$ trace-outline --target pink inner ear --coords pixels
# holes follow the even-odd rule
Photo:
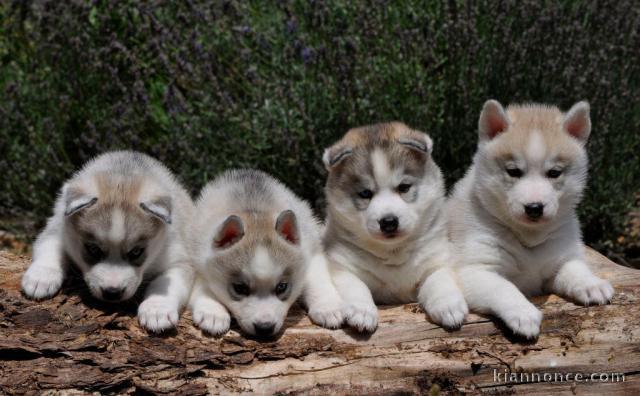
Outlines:
[[[297,234],[293,221],[290,219],[286,219],[281,226],[280,231],[281,235],[289,242],[293,244],[296,244],[298,240]]]
[[[215,242],[216,247],[220,248],[224,248],[229,246],[235,243],[242,235],[242,231],[238,223],[234,222],[229,222],[224,228]]]
[[[507,129],[508,125],[505,119],[496,114],[492,114],[487,121],[488,133],[488,137],[491,139],[500,133]]]
[[[584,130],[587,128],[583,119],[577,118],[569,121],[565,123],[565,128],[568,133],[574,137],[581,139],[584,137]]]

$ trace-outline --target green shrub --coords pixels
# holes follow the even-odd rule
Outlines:
[[[170,165],[195,192],[216,173],[228,167],[256,167],[272,173],[321,208],[324,174],[320,159],[322,150],[354,125],[398,119],[433,135],[436,157],[450,183],[461,177],[475,148],[477,116],[484,100],[495,97],[504,103],[530,101],[555,103],[565,109],[580,98],[591,101],[594,130],[589,147],[592,164],[590,187],[581,211],[587,241],[600,246],[620,232],[623,216],[640,187],[640,83],[640,7],[636,0],[606,1],[490,1],[486,2],[382,1],[287,1],[272,5],[259,1],[77,1],[0,2],[0,184],[0,217],[20,217],[44,222],[61,182],[90,157],[113,148],[133,148],[150,153]]]

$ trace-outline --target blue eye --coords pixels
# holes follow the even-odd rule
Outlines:
[[[412,185],[408,183],[402,183],[397,187],[397,191],[402,194],[406,193],[407,192],[411,189]]]
[[[242,296],[247,296],[251,293],[250,292],[249,286],[245,283],[233,283],[232,286],[235,293]]]
[[[275,291],[276,295],[280,295],[286,292],[289,286],[287,282],[281,282],[276,286]]]
[[[89,242],[84,244],[84,246],[85,250],[90,258],[97,261],[103,258],[104,254],[103,250],[96,244],[94,243]]]
[[[562,170],[558,169],[552,169],[547,172],[547,177],[550,178],[557,178],[562,174]]]
[[[358,192],[358,196],[363,199],[370,199],[373,197],[373,193],[372,191],[368,189],[361,190],[363,191]]]
[[[521,169],[517,168],[506,168],[506,171],[509,176],[515,178],[519,178],[523,176],[523,172]]]

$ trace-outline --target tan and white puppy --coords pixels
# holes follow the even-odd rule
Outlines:
[[[610,284],[594,275],[585,262],[580,228],[575,209],[581,199],[587,176],[588,161],[585,147],[591,128],[588,102],[578,102],[565,115],[556,107],[535,104],[510,106],[505,110],[496,100],[489,100],[484,105],[479,121],[479,143],[472,165],[463,179],[458,182],[449,201],[450,233],[460,255],[461,266],[459,274],[470,310],[497,315],[515,333],[530,338],[539,335],[542,313],[524,296],[551,292],[567,297],[581,304],[604,304],[613,296],[613,289]]]
[[[431,157],[432,142],[428,135],[411,129],[402,123],[394,122],[351,129],[342,139],[325,151],[323,161],[329,173],[325,191],[328,205],[324,246],[330,262],[334,281],[345,303],[344,313],[348,324],[362,331],[373,331],[377,325],[377,310],[374,303],[406,303],[418,301],[435,322],[449,328],[455,328],[461,325],[468,310],[452,269],[451,254],[446,227],[444,182],[440,170]]]
[[[101,155],[89,162],[64,184],[54,207],[54,213],[34,244],[33,262],[22,278],[22,289],[28,297],[36,299],[50,298],[57,293],[63,281],[68,264],[72,262],[80,271],[92,294],[99,299],[116,303],[129,299],[135,294],[144,279],[153,279],[146,289],[146,295],[138,310],[139,321],[146,329],[159,331],[175,326],[178,321],[181,308],[186,304],[193,281],[193,273],[184,243],[185,229],[193,210],[192,200],[168,169],[158,161],[144,154],[130,151],[116,151]]]
[[[279,333],[290,307],[302,293],[311,319],[326,327],[335,328],[342,324],[342,302],[330,278],[320,240],[321,229],[309,206],[281,183],[265,173],[254,170],[232,170],[224,173],[205,186],[196,204],[196,216],[190,232],[190,245],[198,273],[190,302],[194,322],[202,329],[214,335],[221,335],[228,331],[232,314],[244,332],[262,337],[269,337]]]

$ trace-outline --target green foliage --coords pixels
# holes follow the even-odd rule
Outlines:
[[[256,167],[272,173],[321,208],[324,174],[320,159],[322,150],[353,126],[394,119],[430,133],[435,142],[435,158],[451,183],[463,175],[475,149],[477,116],[484,100],[494,97],[504,103],[530,101],[554,103],[566,110],[575,100],[586,99],[592,103],[593,133],[589,148],[592,161],[590,188],[581,209],[587,240],[596,244],[615,237],[621,229],[622,218],[640,185],[640,82],[640,7],[637,1],[490,1],[486,2],[384,1],[290,1],[273,3],[261,1],[1,1],[0,20],[0,217],[25,216],[43,222],[62,182],[87,159],[110,148],[132,148],[155,155],[173,169],[194,192],[215,174],[228,167]]]

